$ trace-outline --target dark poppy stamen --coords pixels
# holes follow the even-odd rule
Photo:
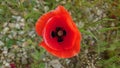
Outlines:
[[[56,27],[55,31],[52,31],[51,34],[52,38],[56,37],[58,42],[62,42],[64,40],[64,36],[66,36],[66,32],[63,28],[59,27]]]
[[[52,30],[51,35],[53,38],[56,36],[56,33],[53,31]]]
[[[60,37],[59,36],[57,41],[60,42],[64,41],[62,40],[64,39]]]
[[[56,27],[56,32],[59,32],[57,31],[62,30],[62,28],[60,27]]]
[[[63,31],[63,35],[65,36],[66,35],[66,31],[64,29]]]

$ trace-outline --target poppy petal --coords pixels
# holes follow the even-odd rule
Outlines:
[[[70,58],[74,56],[79,53],[80,49],[80,45],[81,37],[80,33],[78,31],[77,35],[78,33],[76,41],[73,48],[69,49],[61,50],[59,51],[52,49],[47,45],[46,45],[44,41],[40,43],[40,47],[41,46],[44,48],[50,53],[58,57],[63,58]]]
[[[60,54],[61,56],[61,58],[70,58],[76,55],[80,52],[80,45],[81,39],[81,35],[77,29],[77,36],[75,44],[74,42],[74,47],[70,49],[61,51],[62,52],[59,52],[63,54]],[[59,56],[59,55],[58,53],[58,58]]]
[[[53,12],[51,12],[53,11],[49,12],[40,17],[36,23],[36,28],[35,26],[36,31],[39,36],[42,36],[42,32],[46,23],[49,19],[50,18],[53,16]]]
[[[66,19],[61,19],[64,17],[53,17],[55,18],[51,19],[51,21],[48,21],[50,22],[46,24],[43,34],[43,38],[46,44],[50,47],[57,50],[65,49],[69,49],[72,48],[76,38],[76,34],[75,31],[76,31],[73,26],[73,25],[70,25],[73,27],[70,27],[67,23]],[[51,38],[51,33],[56,27],[56,26],[65,28],[67,35],[65,37],[63,42],[62,43],[58,43],[57,39],[55,38]],[[72,24],[72,21],[71,23]],[[52,27],[49,27],[50,26]]]
[[[69,24],[71,28],[72,26],[73,28],[72,23],[74,23],[72,19],[72,18],[69,13],[64,7],[60,5],[61,6],[59,6],[54,10],[54,14],[58,16],[61,16],[62,19],[66,19],[66,20],[68,24],[68,26]]]
[[[71,16],[70,16],[68,11],[62,6],[58,6],[53,12],[57,15],[60,15],[60,17],[62,13],[62,15],[66,15],[66,16],[71,18],[72,20]]]

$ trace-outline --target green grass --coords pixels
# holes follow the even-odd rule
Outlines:
[[[120,68],[120,57],[119,59],[120,53],[120,0],[91,0],[93,1],[87,0],[47,0],[41,1],[43,0],[36,1],[38,0],[6,0],[2,1],[2,0],[0,2],[0,32],[3,32],[4,27],[3,26],[4,23],[19,23],[21,22],[17,22],[12,16],[20,16],[24,19],[24,23],[25,23],[24,29],[18,31],[18,30],[14,28],[10,29],[10,31],[3,35],[1,33],[0,38],[0,40],[4,42],[5,44],[4,46],[9,48],[13,46],[11,45],[20,45],[24,42],[21,40],[25,39],[25,41],[29,43],[30,46],[26,46],[29,50],[31,46],[32,47],[33,47],[34,52],[28,56],[32,57],[32,61],[31,66],[33,68],[45,68],[45,62],[42,61],[45,52],[47,52],[44,49],[40,48],[39,47],[40,51],[35,48],[38,47],[38,43],[39,43],[41,38],[36,35],[33,37],[28,36],[28,33],[33,30],[34,32],[35,27],[35,23],[40,16],[46,12],[50,11],[54,9],[59,5],[63,5],[71,14],[72,17],[76,24],[79,24],[78,27],[80,31],[82,34],[82,39],[81,48],[82,50],[80,54],[79,53],[79,58],[84,52],[84,50],[88,49],[90,50],[88,51],[93,51],[98,54],[101,59],[102,60],[96,61],[99,63],[95,66],[99,66],[101,68]],[[21,36],[17,35],[17,38],[9,39],[8,36],[9,35],[11,30],[16,30],[16,32],[23,31],[25,32],[25,34]],[[98,13],[98,10],[103,12],[99,15],[96,13]],[[79,22],[82,22],[83,26],[81,28]],[[96,18],[100,18],[98,20],[94,21]],[[49,8],[46,11],[45,7]],[[92,18],[89,16],[93,15],[93,17]],[[78,60],[79,63],[82,60]],[[93,48],[93,50],[89,49],[91,48]],[[92,42],[92,41],[94,41],[93,45]],[[0,63],[1,66],[3,64],[1,63]],[[97,6],[97,10],[96,8]]]

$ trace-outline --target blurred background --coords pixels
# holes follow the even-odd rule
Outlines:
[[[120,0],[0,0],[0,68],[120,68]],[[38,45],[41,39],[42,38],[38,36],[35,31],[35,24],[38,18],[43,14],[51,10],[55,9],[58,5],[63,5],[70,13],[73,19],[80,31],[82,35],[81,51],[78,55],[72,58],[67,59],[63,59],[55,57],[50,54],[44,49]]]

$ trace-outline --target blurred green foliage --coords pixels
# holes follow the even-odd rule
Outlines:
[[[89,48],[93,48],[93,52],[94,51],[99,55],[100,55],[101,60],[99,61],[97,66],[99,66],[102,68],[120,68],[120,0],[3,0],[5,1],[0,0],[0,25],[3,25],[3,23],[8,22],[13,23],[14,21],[15,20],[11,17],[14,15],[23,17],[25,20],[25,31],[30,31],[32,27],[33,29],[35,25],[35,23],[40,16],[46,12],[47,12],[54,9],[55,8],[59,5],[61,5],[65,6],[67,10],[71,13],[73,19],[76,23],[79,29],[82,34],[83,39],[82,40],[81,49],[84,50]],[[32,56],[34,60],[31,67],[34,68],[44,68],[45,66],[44,62],[41,62],[40,59],[44,54],[45,50],[40,48],[40,51],[36,49],[35,48],[38,42],[35,41],[34,38],[30,38],[31,39],[27,41],[32,45],[33,45],[35,50]],[[16,43],[16,39],[8,39],[6,42],[7,35],[3,35],[5,36],[1,39],[6,43],[4,44],[8,46],[6,47],[10,47]],[[106,16],[99,17],[101,15],[97,15],[98,10],[102,11],[102,14]],[[24,38],[29,38],[27,35],[23,35]],[[92,14],[94,18],[90,19],[90,17]],[[2,31],[2,26],[0,26],[0,31]],[[95,21],[93,20],[98,19],[96,18],[100,18],[99,19]],[[92,42],[92,41],[94,41],[93,45]],[[97,7],[98,9],[95,8]],[[82,23],[80,23],[81,21]],[[82,25],[83,24],[83,27]]]

